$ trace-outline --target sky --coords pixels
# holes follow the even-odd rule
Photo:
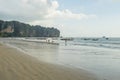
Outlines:
[[[9,21],[12,20],[16,20],[21,22],[28,23],[32,25],[41,25],[47,27],[54,27],[59,29],[61,33],[61,36],[68,37],[100,37],[104,36],[111,37],[120,37],[120,0],[0,0],[0,19]]]

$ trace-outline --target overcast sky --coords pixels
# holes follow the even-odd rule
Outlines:
[[[120,37],[120,0],[0,0],[0,19],[3,20],[15,20],[31,24],[32,25],[39,25],[55,27],[61,30],[61,36],[81,37],[100,37],[104,36],[111,37]]]

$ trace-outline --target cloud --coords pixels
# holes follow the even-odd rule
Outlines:
[[[37,22],[37,24],[39,20],[40,21],[42,22],[43,19],[43,23],[47,18],[47,22],[48,20],[61,19],[86,19],[94,17],[97,17],[94,15],[89,15],[82,13],[77,14],[72,12],[71,11],[67,9],[63,10],[60,10],[58,9],[60,5],[59,4],[56,0],[6,0],[8,1],[4,0],[0,0],[0,17],[1,19],[10,20],[17,20],[29,22]]]
[[[96,15],[88,15],[83,13],[77,14],[71,12],[70,10],[66,9],[67,10],[59,11],[61,10],[56,10],[45,16],[45,18],[57,18],[70,19],[86,19],[94,17],[95,19]]]

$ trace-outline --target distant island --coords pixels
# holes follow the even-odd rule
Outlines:
[[[59,37],[60,35],[60,31],[57,29],[53,27],[52,28],[48,27],[44,27],[39,25],[35,25],[35,26],[23,23],[16,21],[6,21],[0,20],[0,37]]]

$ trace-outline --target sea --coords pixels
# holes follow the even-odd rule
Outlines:
[[[72,41],[68,41],[67,40],[66,45],[64,40],[56,39],[59,43],[59,45],[43,43],[36,41],[37,40],[41,40],[41,38],[36,37],[32,38],[27,38],[28,39],[33,41],[24,40],[27,39],[25,38],[0,38],[0,42],[5,44],[9,46],[17,49],[21,51],[38,59],[39,60],[54,64],[57,64],[69,67],[78,68],[86,70],[94,74],[100,78],[102,80],[119,80],[120,78],[120,38],[109,38],[101,37],[103,38],[83,37],[73,38],[73,40]]]

